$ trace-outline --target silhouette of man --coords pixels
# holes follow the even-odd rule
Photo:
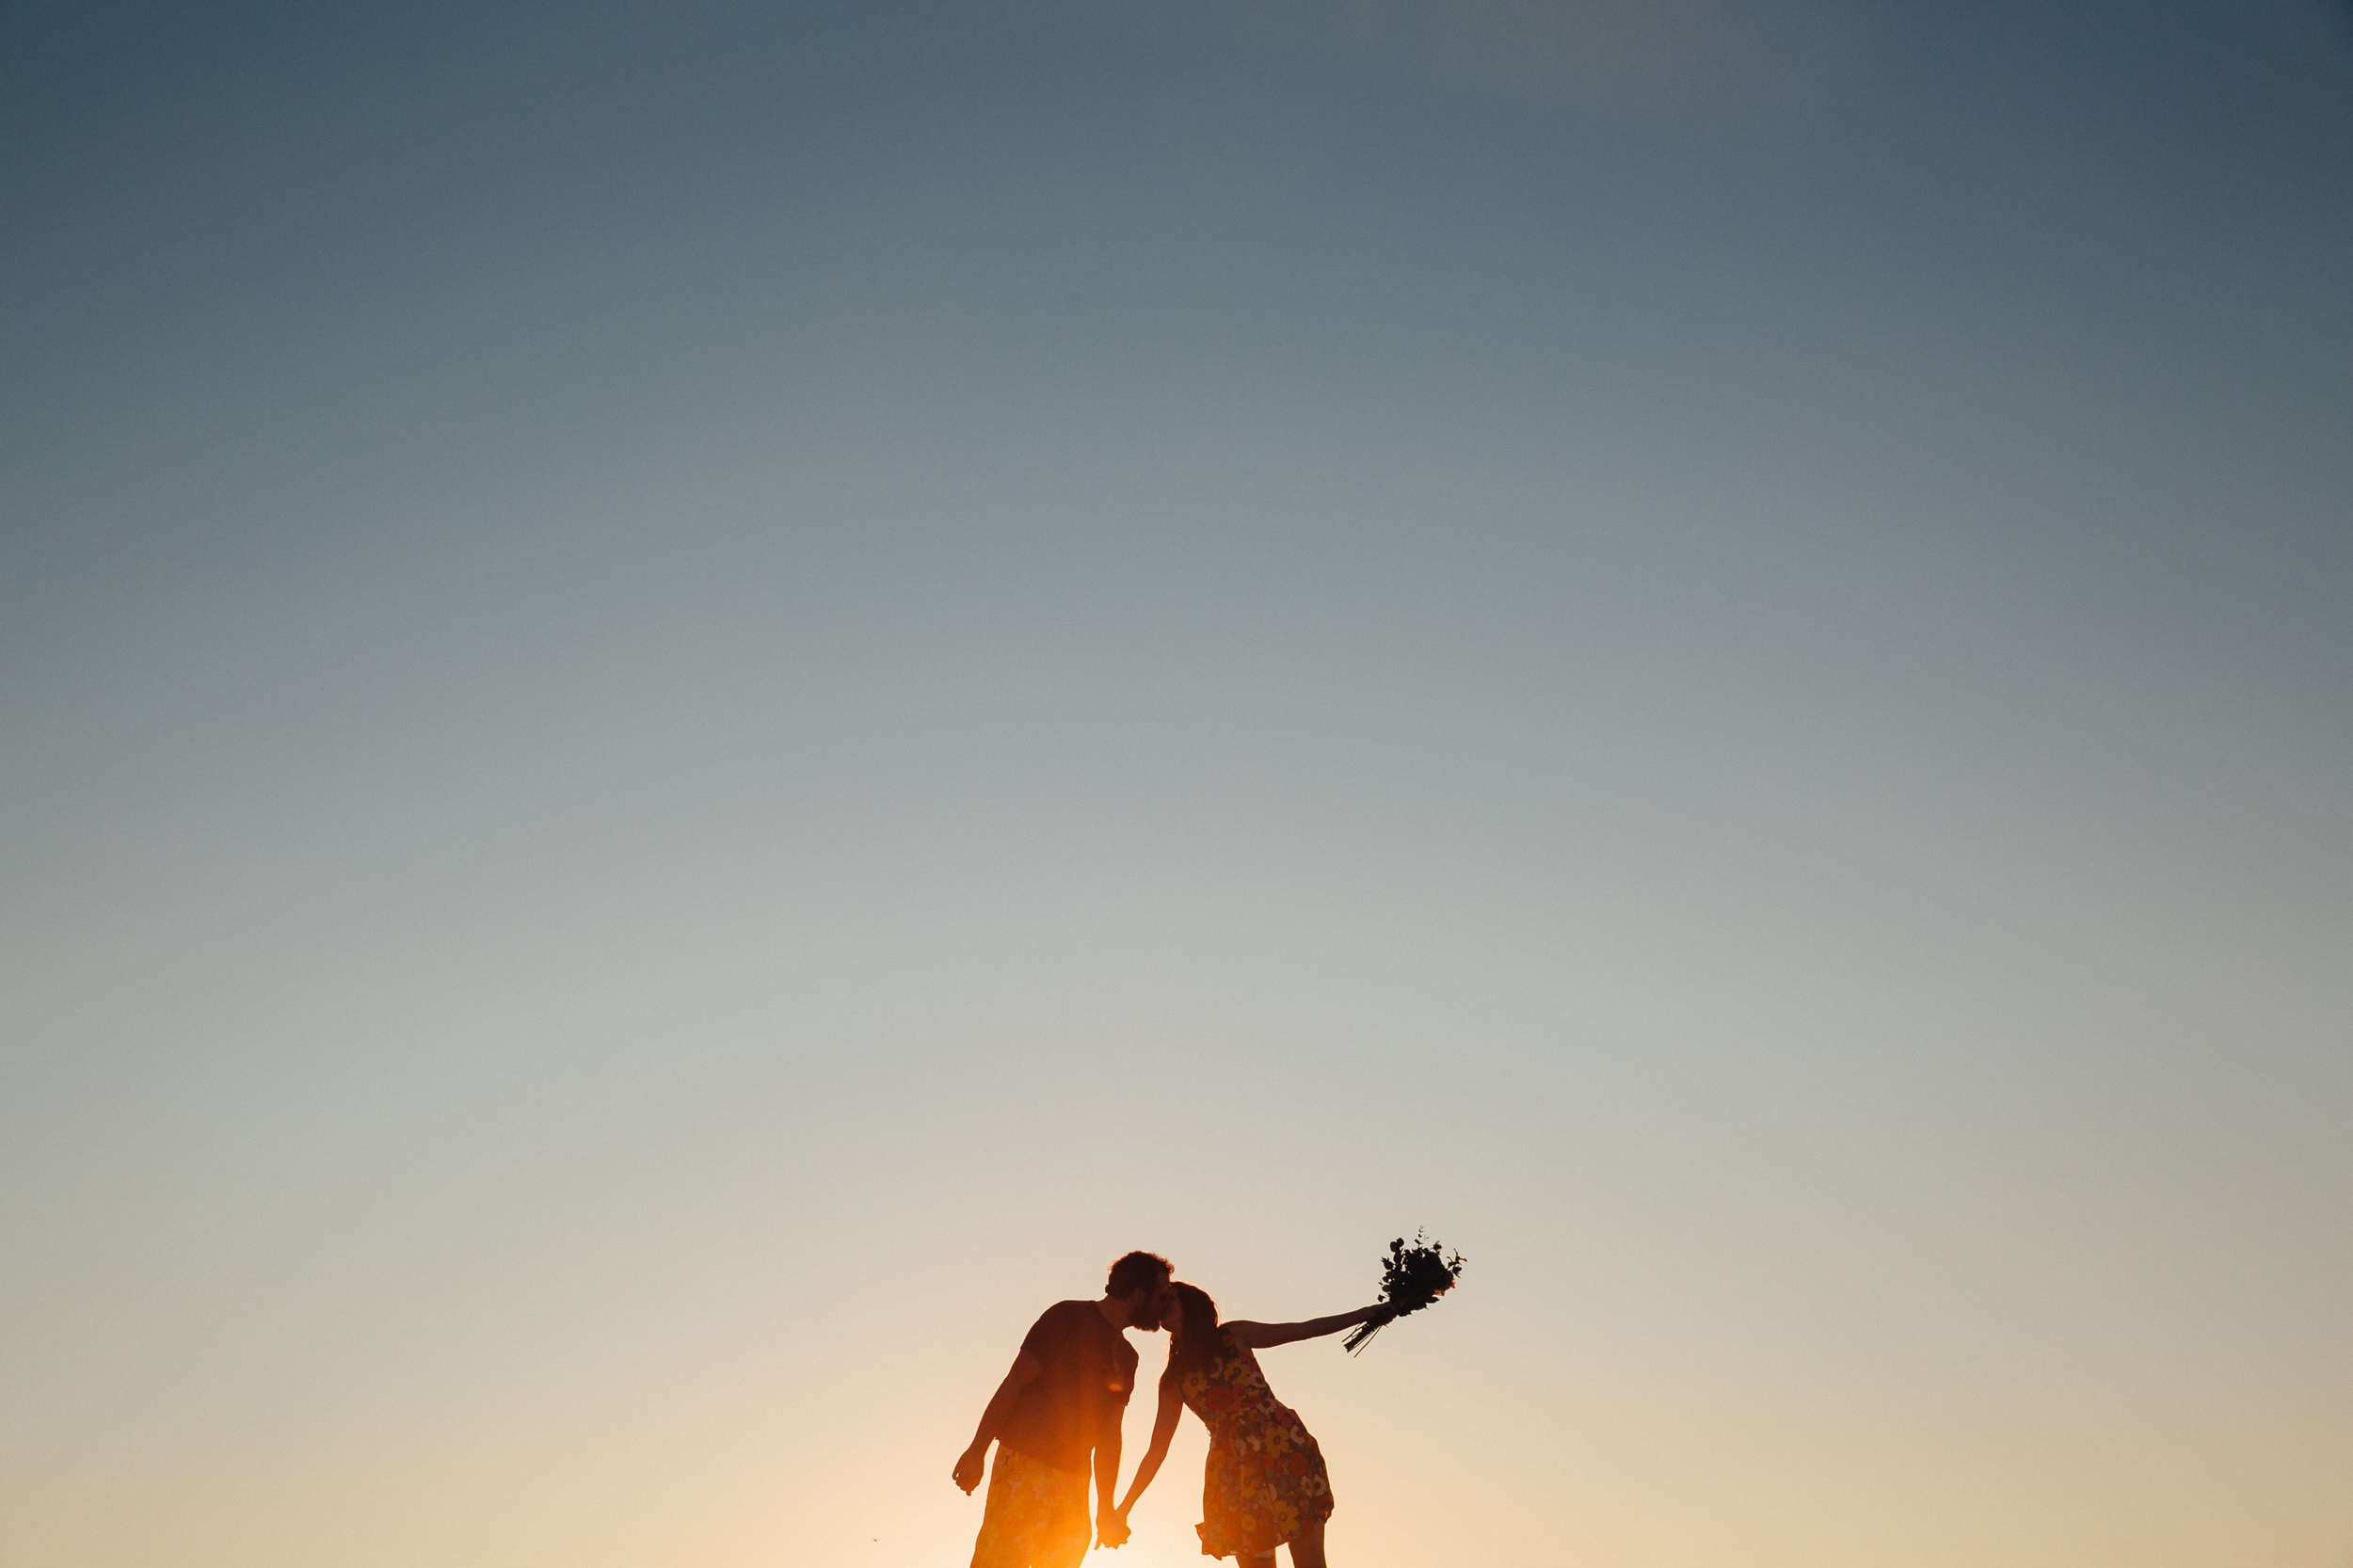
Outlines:
[[[1117,1547],[1128,1537],[1112,1506],[1121,1453],[1121,1420],[1135,1381],[1138,1354],[1125,1337],[1124,1329],[1157,1330],[1173,1270],[1166,1259],[1139,1250],[1112,1264],[1102,1299],[1058,1302],[1037,1320],[981,1418],[974,1439],[953,1466],[953,1482],[969,1495],[980,1482],[991,1441],[998,1447],[971,1568],[1077,1568],[1094,1537],[1086,1497],[1090,1462],[1095,1479],[1101,1545]]]

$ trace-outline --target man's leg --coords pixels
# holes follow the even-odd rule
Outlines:
[[[984,1517],[971,1561],[971,1568],[1027,1568],[1026,1543],[1020,1540],[1019,1505],[1005,1462],[1010,1452],[999,1444],[990,1464]]]
[[[1089,1532],[1072,1538],[1066,1531],[1040,1544],[1032,1560],[1032,1568],[1079,1568],[1092,1544],[1091,1526]]]
[[[1055,1478],[1054,1495],[1048,1503],[1032,1548],[1032,1568],[1079,1568],[1094,1542],[1094,1529],[1089,1512],[1087,1476],[1083,1473],[1048,1472]]]
[[[986,1509],[971,1568],[1078,1568],[1093,1540],[1087,1508],[1087,1475],[1063,1471],[999,1444],[992,1463]]]

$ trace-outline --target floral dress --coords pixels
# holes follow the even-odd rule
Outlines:
[[[1205,1555],[1242,1557],[1267,1552],[1296,1538],[1306,1527],[1328,1518],[1335,1508],[1323,1457],[1296,1413],[1275,1400],[1254,1356],[1221,1330],[1213,1360],[1177,1377],[1176,1386],[1185,1404],[1200,1416],[1211,1432],[1204,1480],[1204,1521],[1197,1527]]]

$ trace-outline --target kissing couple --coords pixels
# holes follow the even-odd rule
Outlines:
[[[1254,1352],[1391,1319],[1396,1311],[1385,1304],[1298,1322],[1222,1321],[1208,1293],[1173,1278],[1167,1259],[1138,1250],[1112,1262],[1101,1299],[1063,1301],[1047,1309],[1033,1324],[952,1474],[968,1496],[980,1484],[992,1441],[997,1449],[971,1568],[1076,1568],[1092,1543],[1115,1549],[1129,1538],[1129,1512],[1159,1471],[1184,1410],[1191,1409],[1210,1432],[1198,1534],[1206,1556],[1235,1559],[1238,1568],[1273,1568],[1276,1546],[1289,1545],[1292,1568],[1326,1568],[1323,1529],[1335,1505],[1321,1449],[1297,1415],[1273,1398]],[[1113,1506],[1122,1446],[1121,1424],[1140,1359],[1124,1330],[1172,1335],[1150,1442],[1123,1499]],[[1087,1496],[1090,1467],[1097,1500],[1091,1527]]]

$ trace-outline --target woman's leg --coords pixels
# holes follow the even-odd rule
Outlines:
[[[1292,1568],[1327,1568],[1324,1546],[1325,1521],[1317,1519],[1289,1544]]]

